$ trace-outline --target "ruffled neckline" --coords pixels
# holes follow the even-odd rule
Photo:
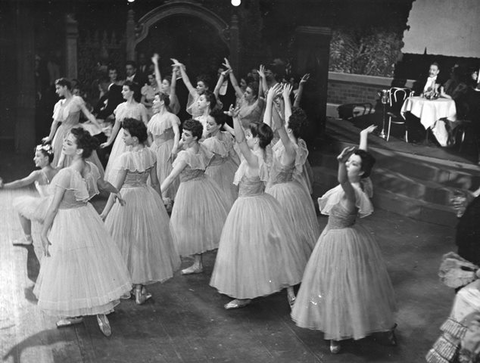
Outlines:
[[[320,212],[325,215],[330,215],[332,208],[338,204],[342,200],[345,195],[345,192],[340,184],[332,189],[328,191],[320,198],[318,198],[318,201]],[[352,186],[355,192],[355,205],[358,210],[358,215],[362,218],[367,216],[373,213],[374,209],[372,204],[369,198],[359,183],[353,183]]]
[[[100,178],[100,174],[98,170],[97,166],[92,163],[87,161],[87,163],[90,167],[90,172],[88,172],[84,178],[80,172],[70,167],[65,168],[59,171],[55,178],[59,178],[60,180],[61,175],[68,173],[70,178],[69,183],[69,188],[66,189],[73,192],[76,201],[81,202],[87,202],[99,193],[97,182]],[[58,184],[54,184],[57,185],[62,186]]]
[[[230,134],[226,132],[222,132],[222,140],[219,140],[217,137],[213,136],[205,139],[202,143],[207,149],[215,154],[219,155],[223,158],[228,156],[233,147],[233,138]]]
[[[145,146],[143,149],[134,150],[124,153],[120,157],[120,167],[131,172],[137,172],[142,173],[150,169],[155,165],[156,161],[156,156],[154,152]]]
[[[264,158],[263,150],[259,149],[251,152],[257,157],[259,165],[258,170],[258,176],[261,181],[265,183],[269,180],[269,172],[267,164]],[[250,168],[246,159],[242,157],[242,161],[235,175],[233,184],[238,185],[244,176],[250,177],[246,174]]]
[[[183,161],[193,170],[205,170],[208,166],[211,160],[215,155],[210,151],[201,143],[199,145],[199,149],[197,153],[192,153],[191,149],[185,150],[180,151],[178,155],[172,165],[173,169],[179,162]]]
[[[163,134],[164,132],[172,127],[174,123],[180,126],[180,121],[178,117],[171,113],[168,112],[162,115],[158,114],[154,114],[150,120],[148,124],[148,128],[149,132],[155,136]]]

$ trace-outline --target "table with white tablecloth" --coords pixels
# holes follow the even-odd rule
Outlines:
[[[448,133],[445,126],[445,122],[441,119],[447,119],[452,122],[456,122],[456,108],[455,103],[452,99],[442,98],[431,100],[421,97],[408,97],[403,104],[401,110],[401,114],[405,119],[405,113],[409,112],[420,119],[420,122],[426,130],[431,129],[434,135],[441,146],[447,146],[448,137]]]

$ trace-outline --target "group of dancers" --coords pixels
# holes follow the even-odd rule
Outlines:
[[[193,101],[188,106],[193,118],[181,122],[171,110],[172,94],[156,92],[152,105],[153,116],[149,119],[144,105],[135,101],[136,85],[128,81],[121,87],[125,101],[115,108],[115,123],[110,137],[102,144],[83,127],[69,127],[80,111],[96,123],[81,99],[70,94],[68,80],[57,80],[57,93],[65,98],[55,106],[52,131],[46,140],[54,143],[36,146],[34,162],[39,169],[22,180],[0,184],[0,188],[11,189],[35,183],[41,198],[25,196],[16,198],[15,207],[20,216],[24,237],[13,244],[32,244],[31,219],[42,223],[40,236],[44,251],[39,275],[34,290],[40,309],[62,318],[56,325],[60,327],[82,322],[84,316],[96,315],[99,327],[107,337],[112,333],[107,316],[121,300],[133,297],[139,306],[152,297],[146,286],[171,279],[180,266],[181,257],[193,256],[193,264],[180,271],[182,275],[204,273],[202,254],[218,249],[209,285],[233,299],[225,305],[225,310],[246,307],[254,299],[286,290],[292,318],[299,327],[323,331],[333,353],[340,352],[340,340],[360,339],[375,333],[385,333],[390,344],[396,344],[394,329],[395,296],[386,267],[375,239],[355,221],[373,212],[369,176],[375,160],[367,151],[367,137],[376,128],[372,126],[360,132],[360,148],[345,148],[338,157],[338,185],[319,199],[320,212],[329,216],[328,224],[321,234],[311,194],[307,147],[299,135],[308,118],[300,108],[292,106],[290,85],[277,82],[267,68],[259,67],[259,81],[240,87],[227,60],[222,80],[229,76],[238,98],[235,105],[224,111],[217,95],[200,78],[195,89],[190,82],[183,64],[173,59],[173,66],[181,75]],[[88,201],[102,190],[110,194],[103,210],[99,215]],[[113,145],[104,174],[94,150]],[[56,125],[59,114],[63,115],[61,127]],[[228,115],[233,119],[233,128],[227,124]],[[173,203],[170,217],[165,206]],[[304,77],[300,83],[301,88],[309,77]],[[298,89],[295,106],[302,93]],[[297,295],[294,288],[300,284]]]

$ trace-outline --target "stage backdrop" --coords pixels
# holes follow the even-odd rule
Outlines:
[[[413,2],[408,21],[410,29],[404,31],[404,46],[401,52],[406,53],[422,54],[426,51],[427,54],[451,56],[480,58],[480,0],[417,0]]]

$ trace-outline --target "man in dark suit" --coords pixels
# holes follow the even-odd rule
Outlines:
[[[127,61],[126,64],[125,68],[126,72],[126,80],[136,83],[140,90],[140,88],[147,82],[137,70],[137,66],[136,62],[132,61]]]

